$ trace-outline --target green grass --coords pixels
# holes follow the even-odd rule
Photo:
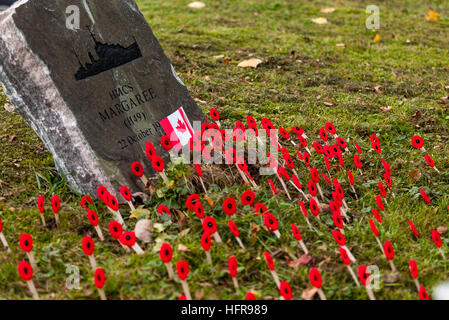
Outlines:
[[[370,148],[369,135],[374,132],[381,139],[382,155],[391,165],[393,173],[393,188],[389,195],[383,224],[380,228],[381,241],[392,240],[396,251],[395,263],[402,277],[394,283],[381,282],[381,289],[375,292],[377,299],[417,299],[417,293],[408,270],[408,259],[416,259],[420,272],[420,280],[430,293],[433,286],[447,278],[449,261],[443,261],[430,239],[430,231],[439,226],[448,226],[447,195],[449,161],[446,154],[449,135],[449,107],[440,100],[449,94],[449,40],[447,36],[449,9],[448,1],[376,1],[380,8],[380,42],[372,42],[376,33],[365,28],[366,8],[372,1],[237,1],[205,1],[206,7],[200,10],[187,9],[188,1],[139,0],[138,4],[175,68],[205,112],[212,106],[218,108],[226,126],[251,114],[258,119],[269,117],[279,126],[301,125],[312,139],[317,140],[318,130],[328,121],[334,122],[340,135],[357,141],[363,147],[364,176],[356,175],[358,204],[353,198],[347,183],[343,184],[354,221],[345,228],[349,247],[360,263],[377,265],[382,274],[388,273],[389,265],[381,255],[368,226],[382,171],[380,157]],[[297,223],[313,258],[312,265],[318,266],[323,276],[323,288],[329,299],[367,299],[366,291],[355,286],[340,260],[336,245],[330,234],[332,221],[324,215],[321,222],[311,219],[314,229],[307,228],[298,206],[284,197],[272,198],[270,189],[264,187],[257,195],[257,201],[264,202],[279,220],[282,236],[280,241],[262,227],[257,231],[252,229],[253,223],[261,225],[263,221],[246,208],[239,207],[239,214],[235,219],[247,250],[240,250],[229,231],[221,209],[221,201],[228,196],[240,197],[246,186],[229,184],[224,176],[217,176],[210,192],[216,206],[214,210],[206,205],[206,213],[216,217],[224,243],[212,245],[213,267],[208,266],[199,241],[202,230],[197,218],[189,214],[187,223],[188,233],[179,238],[179,224],[160,220],[153,208],[164,201],[182,209],[188,190],[179,182],[161,189],[160,196],[145,204],[151,211],[151,219],[161,223],[162,230],[153,234],[153,240],[144,256],[128,255],[108,236],[105,242],[96,241],[96,256],[107,275],[106,295],[113,299],[175,299],[182,291],[180,283],[167,281],[164,267],[153,247],[165,240],[174,246],[174,261],[186,259],[191,267],[189,282],[193,295],[198,298],[240,299],[251,289],[261,298],[279,297],[278,292],[263,259],[265,249],[275,254],[276,269],[281,279],[290,282],[296,300],[309,285],[308,278],[309,265],[295,269],[288,266],[287,260],[296,258],[301,252],[290,233],[290,223]],[[33,235],[39,267],[35,282],[41,297],[47,299],[98,299],[88,261],[81,250],[81,239],[87,233],[94,234],[79,204],[79,197],[56,172],[51,156],[37,137],[16,113],[9,113],[0,107],[0,213],[12,252],[0,255],[0,298],[21,299],[30,297],[26,284],[22,282],[16,271],[17,263],[26,257],[17,245],[20,234],[25,231]],[[39,193],[50,197],[55,192],[63,198],[60,229],[43,230],[34,201]],[[425,164],[421,154],[411,147],[410,140],[415,133],[421,134],[441,173],[437,174]],[[240,294],[235,294],[227,268],[227,258],[235,254],[239,263]],[[67,265],[80,267],[80,290],[65,290]],[[256,69],[240,69],[236,64],[250,57],[256,57],[265,61]],[[107,223],[111,218],[104,206],[97,204],[103,230],[107,234]],[[427,22],[423,17],[429,9],[439,12],[440,20]],[[407,222],[411,218],[421,233],[418,239],[413,239]],[[428,207],[418,194],[423,186],[433,200]],[[419,180],[411,182],[408,173],[417,167],[423,172]],[[318,25],[310,22],[315,17],[326,17],[330,24]],[[320,13],[322,7],[335,7],[336,11],[330,14]],[[305,181],[307,173],[299,163],[301,181]],[[180,242],[188,247],[190,252],[176,250]],[[169,176],[177,182],[179,173],[173,169]],[[447,252],[448,238],[443,234],[443,248]],[[348,155],[345,163],[355,172]],[[388,113],[381,110],[386,106],[392,107]],[[0,105],[7,99],[0,94]],[[343,180],[344,171],[336,174]],[[314,163],[323,168],[315,156]],[[227,64],[219,55],[229,59]],[[48,209],[47,219],[52,219]]]

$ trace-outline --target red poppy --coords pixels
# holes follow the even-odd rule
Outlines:
[[[302,186],[298,178],[295,174],[294,175],[293,173],[291,177],[293,182],[297,188],[302,189]]]
[[[291,169],[294,169],[295,167],[295,166],[289,154],[290,153],[287,153],[283,154],[283,159],[288,167]]]
[[[105,274],[103,269],[102,268],[98,268],[95,270],[94,279],[95,285],[98,289],[102,289],[104,287],[105,283]]]
[[[51,197],[51,201],[52,207],[53,212],[56,214],[59,212],[60,208],[60,198],[56,195],[55,195]]]
[[[418,233],[418,232],[413,223],[410,219],[408,222],[412,232],[417,238],[419,234]]]
[[[237,157],[237,165],[240,170],[246,173],[248,173],[248,166],[246,161],[241,157]]]
[[[312,146],[318,154],[323,154],[324,152],[324,150],[322,146],[317,142],[313,142],[312,145]]]
[[[358,144],[357,142],[353,141],[354,144],[358,153],[361,154],[362,154],[362,150]]]
[[[135,162],[131,164],[131,169],[134,175],[139,178],[143,176],[144,172],[144,170],[142,164],[139,162]]]
[[[358,169],[362,169],[362,164],[360,158],[358,154],[354,154],[354,164]]]
[[[334,230],[333,229],[332,234],[335,240],[340,246],[344,246],[346,244],[346,240],[344,235],[338,230]]]
[[[203,230],[207,232],[212,235],[217,231],[217,226],[216,221],[213,217],[207,216],[206,216],[203,221],[202,227],[203,225]]]
[[[344,226],[340,211],[339,212],[339,208],[337,211],[333,212],[333,214],[332,216],[334,224],[337,228],[342,229],[344,228]]]
[[[385,255],[388,260],[393,260],[394,256],[394,250],[393,246],[391,242],[387,240],[384,244],[384,249]]]
[[[289,133],[283,128],[281,127],[277,130],[279,130],[279,134],[280,134],[282,138],[287,139],[291,138],[290,137]]]
[[[199,219],[204,219],[204,208],[201,202],[199,200],[194,206],[194,211],[196,215]]]
[[[314,197],[317,195],[317,188],[315,184],[312,180],[309,180],[308,185],[308,189],[310,194]]]
[[[384,179],[386,184],[388,188],[391,188],[392,184],[391,178],[390,174],[386,173],[384,173]]]
[[[381,197],[380,195],[376,195],[375,199],[376,201],[376,203],[378,207],[381,211],[384,211],[385,208]]]
[[[375,237],[378,237],[379,236],[379,232],[375,224],[374,220],[370,218],[369,221],[370,227]]]
[[[21,248],[24,252],[31,252],[31,251],[33,248],[33,239],[31,235],[26,233],[22,233],[19,240],[19,244]]]
[[[294,236],[296,240],[300,241],[302,240],[302,236],[298,228],[295,224],[291,224],[291,229]]]
[[[291,179],[291,178],[287,171],[284,167],[280,166],[278,170],[278,174],[284,178],[288,181],[292,180]]]
[[[338,156],[339,165],[343,168],[345,167],[343,158],[341,153],[339,153]]]
[[[310,199],[309,205],[311,213],[315,216],[318,216],[319,214],[319,208],[316,200],[312,198],[313,199]]]
[[[268,267],[271,271],[274,271],[275,269],[275,265],[272,257],[270,253],[266,251],[265,253],[264,251],[264,257]]]
[[[210,116],[211,116],[213,120],[218,121],[219,121],[220,117],[219,113],[215,108],[211,108],[210,111]]]
[[[336,129],[333,123],[331,122],[327,122],[325,125],[325,127],[326,131],[334,135],[336,134]]]
[[[252,206],[254,202],[255,198],[255,194],[252,190],[248,190],[244,192],[241,197],[241,201],[242,205],[247,205]]]
[[[382,223],[382,217],[378,210],[374,208],[373,207],[372,212],[373,214],[376,219],[379,223]]]
[[[340,248],[340,255],[342,260],[345,265],[350,265],[350,259],[347,252],[345,248],[341,247]]]
[[[186,200],[186,206],[189,210],[194,211],[195,205],[196,203],[199,199],[199,195],[197,194],[191,194]]]
[[[93,205],[93,201],[91,197],[87,195],[86,195],[81,198],[80,204],[83,209],[88,209],[89,204],[92,205]]]
[[[304,160],[303,156],[300,150],[297,150],[297,156],[299,159],[300,160]]]
[[[177,262],[177,273],[180,280],[183,281],[186,279],[187,279],[189,272],[189,265],[186,261],[182,260]]]
[[[417,279],[418,275],[418,269],[417,264],[415,260],[411,260],[409,261],[409,265],[410,273],[411,273],[413,278],[416,279]]]
[[[105,199],[106,195],[108,192],[106,187],[102,185],[100,185],[97,189],[97,194],[98,198],[104,202],[105,202]]]
[[[300,200],[298,202],[300,205],[300,207],[304,216],[305,217],[309,216],[308,215],[306,207],[304,203]]]
[[[278,222],[276,218],[271,213],[267,212],[264,216],[264,220],[265,226],[269,229],[273,231],[276,231],[278,228]]]
[[[33,270],[31,266],[28,262],[24,261],[20,261],[18,265],[18,272],[23,281],[29,281],[32,279],[33,275]]]
[[[332,150],[332,154],[334,155],[338,155],[342,153],[341,148],[340,150],[339,146],[334,144],[335,145],[331,145],[330,148]]]
[[[109,200],[107,204],[109,208],[110,207],[113,211],[118,211],[119,209],[119,204],[116,198],[112,195],[110,195],[109,198]]]
[[[332,213],[336,212],[340,212],[339,207],[336,202],[331,200],[330,202],[329,200],[329,206],[331,210]]]
[[[257,127],[257,123],[254,118],[255,117],[253,117],[250,115],[248,115],[246,119],[248,126],[249,127],[254,128],[252,127]]]
[[[151,142],[147,141],[145,144],[145,150],[147,158],[150,160],[152,159],[152,157],[156,155],[156,150],[154,146]]]
[[[316,268],[312,268],[309,273],[309,278],[312,285],[316,288],[320,289],[322,285],[322,281],[320,273],[318,269]]]
[[[169,263],[172,259],[173,253],[172,248],[168,243],[164,243],[161,245],[160,252],[159,251],[161,260],[165,263]]]
[[[331,184],[331,181],[329,177],[324,174],[321,174],[321,177],[329,184]]]
[[[291,130],[298,135],[302,135],[304,132],[304,131],[301,127],[297,126],[293,126],[292,128],[291,126]]]
[[[288,282],[286,281],[282,281],[280,282],[280,286],[279,288],[281,296],[286,300],[292,300],[292,291],[290,286]]]
[[[128,201],[128,202],[132,200],[131,192],[130,191],[128,187],[127,186],[123,186],[120,188],[120,192],[123,198],[127,201]]]
[[[109,224],[109,230],[112,237],[116,239],[119,239],[122,233],[123,233],[123,229],[121,224],[119,222],[115,221],[111,221]]]
[[[427,204],[430,204],[430,200],[431,201],[427,194],[424,190],[424,189],[421,188],[420,192],[424,200]]]
[[[154,170],[158,172],[162,172],[164,170],[165,166],[163,159],[159,156],[155,155],[152,159],[152,165]]]
[[[244,123],[243,125],[242,121],[236,121],[235,124],[235,128],[238,128],[244,131],[245,130]]]
[[[436,246],[439,248],[442,246],[442,241],[440,235],[438,231],[434,229],[431,233],[431,237]]]
[[[185,295],[181,294],[178,298],[178,300],[187,300],[187,299]]]
[[[171,213],[168,207],[162,204],[160,204],[157,209],[158,213],[161,215],[165,214],[170,215],[171,215]]]
[[[245,140],[245,131],[243,129],[239,128],[234,128],[232,134],[233,140],[237,142]]]
[[[0,218],[0,233],[2,233],[3,228],[2,221]]]
[[[236,200],[230,197],[229,197],[223,201],[222,208],[226,215],[231,216],[232,216],[235,214],[236,210]]]
[[[231,256],[228,261],[228,269],[231,276],[231,277],[235,278],[237,275],[238,267],[237,260],[235,256]]]
[[[384,198],[386,197],[386,191],[382,182],[378,182],[379,191],[381,196]]]
[[[427,154],[425,155],[424,156],[424,157],[427,163],[430,167],[434,167],[435,165],[435,163],[433,159]]]
[[[272,179],[270,178],[268,179],[270,186],[270,187],[274,195],[278,194],[277,193],[277,190],[274,184]]]
[[[173,145],[168,135],[163,135],[161,138],[160,142],[162,147],[166,150],[168,151],[172,149],[173,147]]]
[[[94,227],[98,225],[99,221],[97,213],[93,210],[89,209],[87,209],[87,215],[88,219],[92,226],[94,226]]]
[[[320,138],[325,142],[328,141],[328,136],[324,128],[320,128],[319,131]]]
[[[44,210],[45,200],[43,195],[39,195],[37,199],[37,202],[38,208],[41,214],[45,213],[44,212]]]
[[[211,247],[211,237],[209,233],[210,232],[204,231],[201,238],[201,245],[204,251],[209,251]]]
[[[331,158],[334,156],[332,149],[326,145],[324,145],[323,147],[323,151],[325,152],[323,152],[326,157]]]
[[[310,167],[310,156],[308,152],[304,152],[303,156],[305,165],[307,166],[305,167]]]
[[[233,220],[229,220],[228,223],[228,225],[232,234],[236,237],[239,237],[239,231],[234,221]]]
[[[256,299],[255,295],[251,292],[248,292],[245,297],[245,300],[256,300]]]
[[[119,240],[123,245],[130,247],[134,246],[136,242],[136,237],[134,232],[123,232],[120,237]]]
[[[419,296],[420,300],[430,300],[430,298],[424,286],[422,285],[420,285],[419,292]]]
[[[333,182],[335,190],[341,198],[344,198],[344,192],[342,187],[337,178],[334,177],[333,180]]]
[[[316,168],[312,167],[310,169],[310,173],[311,179],[312,179],[314,183],[318,183],[319,182],[319,178],[320,176],[319,172]]]
[[[422,137],[418,135],[414,135],[412,139],[412,146],[417,149],[421,149],[424,145],[424,141]]]
[[[94,243],[91,237],[87,235],[83,238],[82,243],[82,250],[83,250],[85,254],[89,256],[93,254],[95,247]]]
[[[339,137],[336,138],[337,144],[338,144],[340,148],[345,149],[347,148],[347,144],[345,140],[343,138]]]
[[[366,286],[367,283],[366,283],[369,277],[369,274],[367,272],[367,267],[364,265],[360,265],[358,269],[358,276],[363,286]]]
[[[378,137],[374,134],[373,133],[370,137],[371,139],[371,143],[372,147],[376,152],[380,154],[381,153],[381,149],[380,144]]]

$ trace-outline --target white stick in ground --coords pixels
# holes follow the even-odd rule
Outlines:
[[[273,231],[275,235],[278,239],[280,239],[281,236],[279,230],[275,230]]]
[[[372,290],[369,286],[366,286],[366,290],[369,298],[371,300],[376,300],[374,294]]]
[[[104,236],[100,227],[98,225],[94,227],[101,241],[104,241]]]
[[[236,277],[232,277],[234,286],[237,292],[238,292],[238,290],[239,286],[238,281]]]
[[[33,299],[36,300],[40,300],[39,296],[33,281],[31,280],[25,282],[27,283],[27,284],[30,291],[31,291]]]
[[[270,270],[272,275],[277,287],[280,288],[280,281],[278,276],[275,270]]]
[[[44,214],[40,214],[41,219],[43,227],[46,228],[46,223],[45,219]]]
[[[101,289],[97,288],[100,296],[101,301],[102,300],[107,300],[106,296],[103,289]]]
[[[131,211],[134,211],[135,209],[134,205],[133,205],[132,201],[127,201],[127,202],[129,206]]]
[[[183,289],[185,295],[187,300],[192,300],[192,299],[188,285],[186,280],[181,280],[181,282]]]
[[[245,247],[242,242],[240,238],[239,237],[235,237],[237,242],[238,242],[239,246],[244,250],[245,250]]]
[[[1,231],[0,234],[0,240],[5,248],[6,248],[9,253],[11,251],[8,244],[6,239],[3,233]]]
[[[55,217],[56,227],[59,228],[60,223],[59,218],[59,214],[57,213],[55,213]]]
[[[321,187],[320,189],[320,185],[317,181],[316,185],[320,195],[322,201],[326,201],[325,200]]]
[[[350,265],[347,265],[347,268],[349,272],[354,280],[358,288],[359,286],[360,288],[360,283],[358,279]]]
[[[163,171],[159,172],[159,173],[163,180],[166,184],[169,184],[169,180],[166,174],[165,175],[165,171]]]
[[[327,299],[322,289],[320,288],[319,287],[318,292],[317,290],[319,296],[321,300],[327,300]]]
[[[304,253],[307,254],[309,253],[307,248],[304,243],[303,240],[300,240],[298,241]]]
[[[213,235],[214,238],[217,243],[223,242],[222,241],[222,240],[217,230]]]
[[[88,256],[89,260],[90,263],[93,271],[95,272],[96,268],[97,270],[97,265],[96,260],[93,254],[92,254]]]
[[[26,252],[26,254],[28,258],[33,269],[36,271],[38,270],[36,261],[34,256],[32,252],[30,251],[31,252]]]
[[[139,255],[145,254],[144,253],[144,252],[140,246],[138,245],[140,244],[135,243],[132,247],[133,250]]]
[[[414,278],[414,282],[417,288],[417,289],[419,293],[420,288],[420,284],[418,279]]]
[[[206,258],[208,262],[208,263],[212,265],[212,260],[210,252],[208,251],[209,250],[205,251]]]
[[[289,182],[295,187],[297,191],[301,193],[305,200],[307,200],[307,196],[306,195],[300,188],[295,185],[293,181],[290,180]]]
[[[378,237],[374,237],[376,238],[376,242],[377,242],[380,248],[383,255],[385,256],[384,248],[383,247]]]
[[[438,248],[438,249],[440,253],[441,254],[443,259],[446,259],[446,257],[441,247]]]
[[[348,256],[353,263],[356,263],[357,262],[356,258],[352,255],[351,251],[348,249],[346,245],[342,246],[342,248],[346,250],[348,255]]]
[[[199,177],[203,190],[206,195],[208,195],[207,190],[206,188],[203,180],[202,177]]]
[[[174,279],[174,273],[173,268],[171,262],[169,262],[165,263],[165,264],[167,271],[169,279]]]
[[[289,200],[293,200],[292,199],[289,193],[286,185],[282,177],[278,174],[277,175],[277,176],[279,180],[281,183],[281,184],[289,199]]]

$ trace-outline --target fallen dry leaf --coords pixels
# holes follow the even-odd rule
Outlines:
[[[209,204],[212,209],[214,208],[214,203],[212,199],[206,194],[205,197],[206,200]]]
[[[421,113],[420,111],[416,111],[414,115],[412,116],[412,120],[413,122],[417,122],[421,117]]]
[[[202,290],[198,289],[199,290],[196,290],[194,294],[195,300],[202,300],[204,296],[204,292]]]
[[[262,59],[252,58],[251,59],[245,60],[239,63],[238,66],[238,67],[242,67],[244,68],[249,67],[258,68],[256,67],[264,61],[260,60]]]
[[[379,108],[385,113],[389,112],[392,108],[391,106],[384,106]]]
[[[318,291],[318,288],[313,287],[305,289],[302,293],[301,295],[301,299],[302,298],[305,300],[312,300],[315,295]]]
[[[314,18],[310,20],[316,24],[322,25],[324,24],[328,24],[328,22],[326,18],[322,17],[317,17],[319,18]]]
[[[401,275],[397,272],[395,273],[391,272],[389,273],[385,273],[382,275],[382,279],[383,279],[385,283],[393,283],[397,282],[401,279]]]
[[[195,1],[196,2],[189,3],[188,6],[189,8],[200,9],[205,7],[205,4],[203,2]]]
[[[381,39],[381,37],[379,33],[377,34],[376,35],[373,39],[373,42],[376,43],[380,41]]]
[[[381,94],[382,93],[380,89],[381,87],[381,85],[376,85],[374,88],[374,89],[376,92],[377,93]]]
[[[418,169],[414,169],[409,172],[409,178],[410,182],[414,182],[420,179],[421,175],[421,171]]]
[[[312,259],[311,255],[309,254],[305,254],[295,260],[290,261],[288,264],[290,267],[297,268],[300,266],[305,266],[311,263]]]
[[[180,251],[185,252],[190,252],[190,248],[189,250],[185,245],[181,244],[178,244],[178,248],[176,248]]]
[[[337,9],[333,8],[323,8],[319,11],[322,13],[332,13]]]
[[[15,111],[15,107],[10,103],[8,102],[4,104],[4,106],[5,110],[9,112],[9,113],[13,113]]]
[[[438,13],[434,11],[430,10],[426,13],[425,18],[428,21],[437,21],[439,18],[439,13]]]
[[[333,106],[333,103],[328,101],[325,101],[322,103],[326,106]]]
[[[445,234],[448,230],[448,228],[444,226],[438,226],[436,230],[441,234]]]
[[[147,219],[141,219],[136,223],[134,232],[135,232],[136,237],[140,240],[145,243],[147,243],[151,242],[151,232],[153,228],[153,223],[151,220]]]

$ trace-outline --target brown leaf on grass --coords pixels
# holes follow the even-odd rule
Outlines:
[[[412,116],[412,120],[413,122],[417,122],[421,117],[421,113],[420,111],[416,111],[414,115]]]
[[[223,63],[228,64],[232,61],[232,59],[228,57],[227,57],[223,59]]]
[[[441,234],[445,234],[448,230],[448,228],[444,226],[438,226],[436,230]]]
[[[238,66],[239,67],[245,68],[248,67],[257,68],[257,66],[263,62],[261,59],[255,58],[250,58],[252,59],[245,60],[239,63]]]
[[[439,13],[436,12],[432,10],[430,10],[426,13],[425,18],[428,21],[437,21],[439,18]]]
[[[421,175],[421,171],[418,169],[413,169],[415,170],[411,170],[408,175],[409,175],[409,180],[410,182],[414,182],[420,179]]]
[[[178,222],[179,227],[180,225],[181,231],[184,228],[187,223],[187,219],[185,214],[184,213],[184,212],[178,209],[174,210],[178,213],[179,217]]]
[[[312,258],[310,254],[305,254],[295,260],[290,261],[288,264],[291,267],[296,269],[297,268],[300,266],[305,266],[311,263],[312,262]]]
[[[178,244],[178,248],[176,248],[180,251],[185,252],[190,252],[191,250],[186,247],[186,246],[182,244]]]
[[[250,232],[253,238],[257,236],[257,231],[258,233],[261,229],[261,227],[255,223],[253,221],[252,226]]]
[[[16,139],[17,136],[15,135],[13,135],[9,137],[8,142],[11,142]]]
[[[305,289],[302,293],[301,296],[304,300],[313,300],[313,299],[315,295],[318,291],[318,288],[313,287]]]
[[[381,86],[382,85],[378,85],[374,86],[374,90],[377,91],[375,92],[380,94],[383,92],[380,90]]]
[[[380,107],[380,108],[384,113],[388,113],[392,108],[391,106],[382,106],[384,107]]]
[[[204,292],[202,290],[198,289],[199,290],[196,290],[194,294],[195,300],[202,300],[204,296]]]
[[[195,1],[196,2],[192,2],[188,4],[188,7],[191,8],[196,9],[200,9],[205,7],[205,4],[203,2]]]
[[[213,210],[214,207],[214,203],[212,199],[211,199],[206,193],[205,198],[209,205]]]
[[[322,103],[326,106],[333,106],[333,103],[328,101],[325,101]]]
[[[322,17],[317,17],[319,18],[312,18],[311,21],[316,24],[322,25],[324,24],[328,24],[328,22],[326,18]]]
[[[385,283],[393,283],[397,282],[401,279],[401,275],[397,272],[394,273],[392,272],[388,273],[384,273],[382,276],[382,280],[383,279]]]
[[[337,9],[333,8],[323,8],[319,11],[322,13],[332,13]]]

